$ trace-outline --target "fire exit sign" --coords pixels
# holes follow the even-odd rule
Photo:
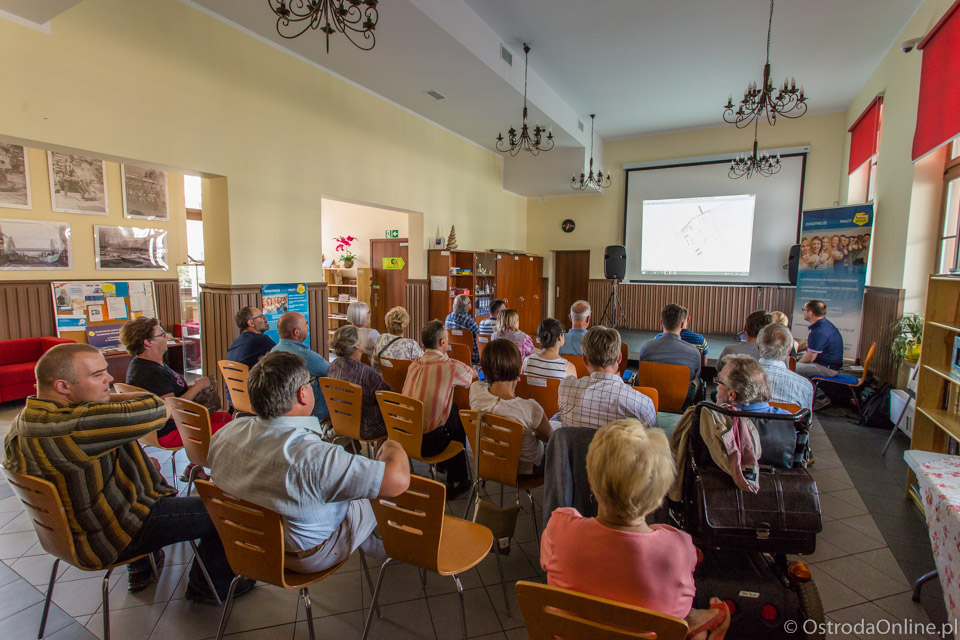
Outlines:
[[[385,233],[385,238],[388,239],[394,239],[399,238],[399,230],[394,229],[396,230],[386,230]]]

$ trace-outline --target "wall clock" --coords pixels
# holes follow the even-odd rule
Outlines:
[[[567,233],[574,231],[576,225],[573,219],[566,219],[561,223],[561,227],[564,232]]]

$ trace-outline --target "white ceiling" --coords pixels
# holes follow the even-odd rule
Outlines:
[[[36,25],[42,25],[83,0],[0,0],[0,11],[4,11]]]

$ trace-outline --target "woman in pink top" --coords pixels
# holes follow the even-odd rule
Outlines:
[[[497,319],[495,330],[490,339],[506,339],[512,342],[518,347],[522,359],[526,358],[534,352],[534,345],[530,336],[519,330],[519,314],[517,310],[513,309],[503,309]]]
[[[658,611],[687,621],[690,628],[688,638],[722,640],[729,623],[729,613],[724,603],[714,597],[709,610],[692,609],[695,590],[693,574],[697,561],[696,550],[688,534],[666,525],[646,525],[645,516],[657,508],[674,481],[676,469],[664,431],[648,428],[637,419],[625,419],[612,422],[598,430],[588,450],[587,471],[591,489],[598,502],[598,517],[585,518],[573,507],[555,510],[543,535],[541,545],[541,563],[547,574],[549,584]]]

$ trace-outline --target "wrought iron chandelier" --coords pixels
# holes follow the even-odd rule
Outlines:
[[[602,168],[597,171],[595,175],[593,173],[593,147],[594,125],[595,114],[591,114],[591,146],[589,162],[589,169],[586,175],[581,171],[579,179],[574,175],[571,182],[571,188],[583,191],[590,187],[597,189],[610,187],[611,183],[611,179],[609,171],[604,178]]]
[[[544,129],[538,124],[533,128],[531,137],[527,122],[528,111],[527,104],[527,85],[528,63],[530,47],[524,42],[523,47],[525,55],[524,88],[524,95],[521,130],[518,135],[516,130],[512,126],[508,131],[508,137],[505,142],[501,132],[497,137],[496,148],[502,152],[509,152],[511,156],[516,156],[521,150],[525,150],[534,155],[538,155],[540,151],[550,151],[554,146],[552,132],[548,129]],[[543,132],[547,134],[544,140],[542,136]]]
[[[374,32],[378,19],[377,0],[267,0],[270,8],[277,17],[277,31],[280,36],[290,39],[300,36],[310,28],[322,31],[326,37],[326,49],[329,54],[329,39],[332,34],[339,32],[347,36],[348,40],[361,50],[371,50],[375,45],[375,36]]]
[[[770,47],[774,1],[771,0],[767,39],[766,60],[763,72],[762,88],[758,88],[754,81],[749,84],[743,98],[735,110],[731,94],[728,99],[723,116],[724,121],[734,124],[739,128],[744,128],[763,115],[771,126],[775,125],[777,116],[794,119],[800,117],[807,112],[806,98],[803,87],[797,88],[795,79],[785,80],[774,98],[774,88],[770,75]]]
[[[756,173],[763,177],[769,177],[779,172],[781,168],[781,161],[779,153],[775,159],[766,152],[758,153],[758,145],[757,130],[755,121],[755,136],[752,153],[745,157],[742,153],[732,161],[727,176],[732,179],[738,179],[742,177],[749,179]]]

